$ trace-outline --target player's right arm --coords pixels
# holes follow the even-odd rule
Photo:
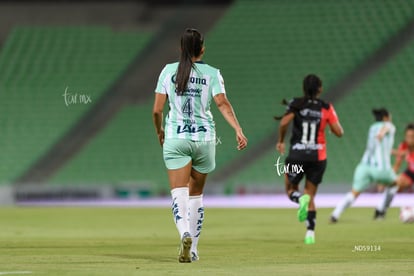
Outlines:
[[[155,91],[155,97],[152,114],[153,122],[160,145],[163,146],[164,140],[165,135],[163,125],[163,110],[166,103],[168,97],[167,92],[168,85],[166,75],[167,69],[166,65],[161,72],[157,82],[157,85]]]
[[[285,145],[284,140],[290,123],[294,118],[295,114],[292,112],[288,112],[290,113],[285,114],[282,118],[279,125],[279,135],[278,140],[276,145],[276,149],[279,153],[283,155],[285,152]]]
[[[163,111],[167,98],[167,94],[155,93],[155,98],[152,115],[153,115],[153,122],[155,127],[156,133],[158,137],[160,145],[162,146],[164,142],[164,130],[162,126],[163,118]]]
[[[386,134],[390,131],[390,128],[386,125],[384,125],[380,130],[376,137],[379,141],[383,141],[382,140]]]
[[[396,158],[393,169],[395,173],[399,173],[398,172],[401,166],[402,162],[402,158]]]
[[[403,159],[405,156],[406,152],[404,148],[404,143],[400,144],[397,150],[393,150],[392,154],[393,153],[396,156],[393,168],[394,172],[397,173],[400,169]]]

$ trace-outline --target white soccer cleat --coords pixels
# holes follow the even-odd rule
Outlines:
[[[192,262],[197,261],[199,260],[199,256],[194,252],[191,252],[191,258]]]

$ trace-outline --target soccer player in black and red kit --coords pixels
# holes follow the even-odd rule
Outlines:
[[[285,152],[285,137],[290,123],[293,122],[292,133],[290,144],[289,153],[285,161],[285,181],[286,191],[291,201],[299,203],[298,218],[300,222],[306,221],[307,230],[305,238],[305,244],[311,244],[315,243],[315,237],[314,232],[316,220],[316,210],[314,199],[318,185],[321,183],[327,162],[325,131],[325,127],[329,125],[331,131],[338,137],[343,136],[343,130],[332,104],[327,103],[318,98],[322,91],[322,81],[318,76],[311,74],[304,78],[303,83],[303,88],[304,96],[299,98],[295,98],[289,102],[283,101],[288,106],[286,113],[280,118],[279,135],[276,147],[277,151],[283,155]],[[299,191],[299,184],[304,175],[306,180],[303,196]]]

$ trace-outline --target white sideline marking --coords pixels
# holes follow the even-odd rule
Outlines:
[[[11,271],[1,272],[0,270],[0,275],[4,275],[19,274],[30,274],[33,272],[31,271]]]

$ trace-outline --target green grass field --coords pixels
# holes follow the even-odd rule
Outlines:
[[[318,211],[317,240],[316,245],[303,245],[303,238],[305,231],[304,225],[296,221],[294,209],[207,209],[204,227],[199,247],[200,261],[189,264],[180,264],[177,260],[178,244],[179,238],[172,220],[169,208],[29,208],[0,208],[1,225],[0,232],[0,275],[6,275],[2,272],[31,271],[33,275],[301,275],[359,275],[366,274],[386,275],[393,273],[400,275],[414,275],[414,225],[402,224],[398,219],[398,209],[390,209],[386,221],[372,221],[373,209],[357,208],[348,210],[337,225],[327,224],[330,209],[322,209]],[[365,251],[353,252],[355,246],[362,245],[378,251]]]

